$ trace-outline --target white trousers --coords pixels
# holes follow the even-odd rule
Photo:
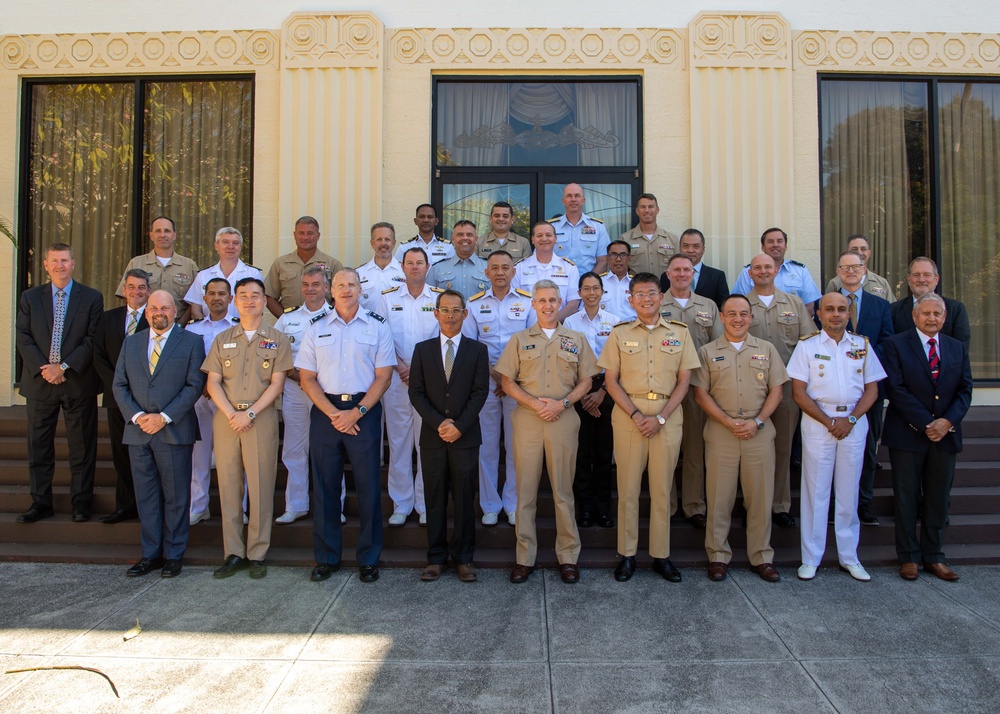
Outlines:
[[[839,563],[845,566],[859,565],[857,553],[860,531],[860,524],[857,512],[860,480],[868,427],[866,415],[861,417],[847,437],[839,441],[828,432],[826,426],[803,414],[801,425],[802,443],[801,500],[801,563],[818,567],[825,553],[831,488],[835,499],[834,524]]]
[[[201,439],[194,444],[192,455],[191,499],[190,514],[198,514],[208,511],[210,496],[210,474],[212,465],[214,438],[213,419],[218,407],[209,399],[203,396],[195,404],[195,411],[198,421]]]
[[[285,379],[282,400],[282,419],[284,423],[283,445],[281,458],[288,472],[285,493],[285,511],[305,512],[309,510],[309,439],[311,400],[294,381]]]
[[[509,514],[515,514],[517,501],[513,443],[513,429],[511,425],[511,415],[518,404],[511,396],[497,397],[494,392],[496,385],[491,377],[489,394],[483,409],[480,413],[480,424],[482,435],[482,442],[479,461],[480,465],[479,475],[480,504],[484,513],[499,513],[501,508]],[[501,422],[503,426],[504,443],[506,450],[506,478],[502,495],[499,492],[499,463]]]
[[[394,512],[408,515],[415,509],[419,515],[426,512],[418,439],[422,420],[410,402],[407,388],[394,370],[390,385],[382,399],[389,447],[388,492],[394,504]],[[417,470],[415,475],[412,461],[414,448],[417,452]]]

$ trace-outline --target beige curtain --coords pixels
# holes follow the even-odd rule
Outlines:
[[[597,135],[592,143],[579,144],[579,166],[638,166],[638,150],[637,89],[635,83],[620,83],[576,83],[576,109],[575,126],[582,131],[594,130]]]
[[[438,88],[436,159],[438,164],[444,166],[498,166],[507,165],[508,146],[500,139],[508,120],[510,84],[498,83],[441,83]]]
[[[75,279],[103,292],[107,307],[117,304],[114,293],[124,266],[131,257],[130,225],[134,207],[131,199],[134,92],[132,83],[80,84],[38,84],[32,88],[29,163],[29,178],[26,188],[29,224],[26,228],[29,257],[29,281],[32,286],[48,280],[42,265],[46,246],[56,242],[68,243],[73,247],[76,261]]]
[[[170,216],[177,224],[177,252],[194,259],[202,268],[218,262],[213,247],[215,231],[224,226],[234,226],[244,234],[243,260],[250,262],[252,237],[252,124],[253,116],[252,85],[249,80],[153,82],[146,85],[143,160],[143,184],[144,226],[148,226],[151,218],[161,214]]]
[[[1000,307],[1000,140],[1000,86],[986,83],[942,83],[938,85],[939,138],[941,203],[942,290],[945,295],[961,300],[968,310],[972,331],[971,358],[974,377],[978,379],[1000,379],[998,359],[1000,336],[995,317]]]
[[[825,80],[821,85],[822,182],[821,188],[824,283],[834,275],[837,256],[846,246],[848,236],[860,232],[870,238],[873,254],[869,265],[873,271],[886,277],[897,294],[905,290],[906,267],[910,257],[927,251],[929,231],[927,152],[927,103],[925,83]]]

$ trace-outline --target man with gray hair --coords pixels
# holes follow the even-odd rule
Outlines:
[[[263,282],[263,275],[259,269],[242,261],[240,257],[243,243],[243,237],[239,230],[233,227],[223,227],[217,231],[214,243],[215,249],[220,259],[218,263],[198,273],[192,285],[183,298],[191,307],[191,317],[198,321],[210,313],[204,300],[205,286],[212,278],[222,278],[228,280],[234,295],[236,283],[245,278],[255,278]],[[234,304],[229,304],[229,318],[239,318]]]

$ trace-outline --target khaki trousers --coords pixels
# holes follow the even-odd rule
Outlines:
[[[214,449],[219,486],[225,556],[235,555],[253,560],[264,560],[270,544],[278,451],[278,415],[272,405],[257,415],[252,427],[244,433],[234,433],[223,411],[217,411],[213,417]],[[246,475],[249,504],[249,521],[246,544],[243,539],[242,504],[244,470]]]
[[[546,421],[519,405],[512,415],[515,449],[514,455],[517,493],[516,520],[516,563],[533,567],[536,561],[537,549],[536,524],[537,497],[543,462],[547,465],[555,505],[556,533],[555,551],[559,564],[576,564],[581,548],[575,517],[573,486],[579,427],[579,417],[574,409],[568,409],[554,422]]]
[[[642,437],[635,423],[622,409],[616,406],[612,414],[612,420],[617,468],[618,500],[618,530],[617,549],[621,556],[635,556],[638,546],[639,524],[639,503],[642,475],[648,464],[650,500],[649,553],[653,558],[670,558],[669,527],[670,521],[669,500],[675,467],[678,459],[684,420],[682,409],[675,410],[664,426],[650,439]],[[664,408],[666,400],[648,400],[632,396],[636,407],[645,415],[654,415]]]
[[[791,506],[790,471],[790,459],[793,437],[799,420],[800,410],[792,397],[791,379],[783,385],[782,400],[770,419],[775,428],[775,454],[774,487],[772,513],[789,513]]]
[[[688,517],[698,514],[704,515],[706,511],[705,490],[705,445],[703,433],[707,417],[695,401],[692,387],[682,401],[683,419],[683,433],[680,445],[683,456],[681,477],[683,514]],[[672,481],[670,489],[670,515],[677,512],[677,495],[676,482]]]
[[[752,439],[745,441],[737,438],[725,426],[710,418],[705,426],[707,515],[706,548],[709,561],[729,563],[732,557],[732,550],[728,542],[728,538],[738,485],[742,487],[747,513],[747,551],[751,565],[773,562],[773,550],[770,545],[771,519],[771,504],[773,499],[774,447],[775,430],[769,419]]]

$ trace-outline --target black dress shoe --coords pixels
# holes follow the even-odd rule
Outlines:
[[[319,582],[327,580],[334,573],[340,569],[340,564],[320,563],[313,568],[310,577],[310,581]]]
[[[579,567],[575,564],[570,563],[560,564],[559,568],[560,576],[563,583],[570,584],[574,584],[578,582],[580,577]]]
[[[134,510],[117,509],[109,515],[100,518],[99,521],[106,524],[115,524],[127,520],[137,518],[137,514]]]
[[[368,583],[377,581],[379,578],[379,572],[377,566],[361,566],[359,569],[359,579],[364,582]]]
[[[616,568],[613,574],[617,582],[625,582],[631,579],[636,568],[635,556],[624,556]]]
[[[250,566],[248,559],[233,555],[229,555],[226,559],[224,563],[221,567],[214,571],[213,577],[217,579],[222,579],[230,577],[240,571],[248,568]]]
[[[182,561],[178,559],[176,560],[166,560],[161,571],[161,578],[173,578],[180,574],[182,567]]]
[[[870,504],[860,504],[858,510],[858,514],[861,525],[870,526],[879,526],[879,520],[870,511]]]
[[[267,567],[263,560],[254,560],[250,561],[249,576],[254,579],[259,579],[264,578],[267,574]]]
[[[676,583],[681,582],[682,578],[681,574],[668,558],[654,558],[652,568],[654,572],[660,575],[667,581]]]
[[[700,513],[696,513],[692,515],[685,518],[693,527],[699,529],[705,529],[707,524],[707,519],[705,515]]]
[[[73,511],[72,521],[78,523],[86,522],[90,520],[91,516],[89,509],[82,507],[76,507]]]
[[[785,512],[772,514],[772,523],[777,526],[783,528],[796,528],[796,523],[795,518],[789,513]]]
[[[33,523],[46,518],[54,517],[54,512],[52,508],[45,508],[33,505],[24,513],[19,515],[15,520],[19,523]]]
[[[615,524],[614,520],[606,513],[599,513],[596,519],[597,525],[602,528],[607,529],[614,528]]]
[[[126,576],[131,577],[143,576],[154,570],[161,569],[164,565],[164,558],[143,558],[126,571]]]
[[[577,523],[578,527],[584,528],[588,528],[594,526],[594,521],[592,513],[588,511],[583,511],[577,519]]]

